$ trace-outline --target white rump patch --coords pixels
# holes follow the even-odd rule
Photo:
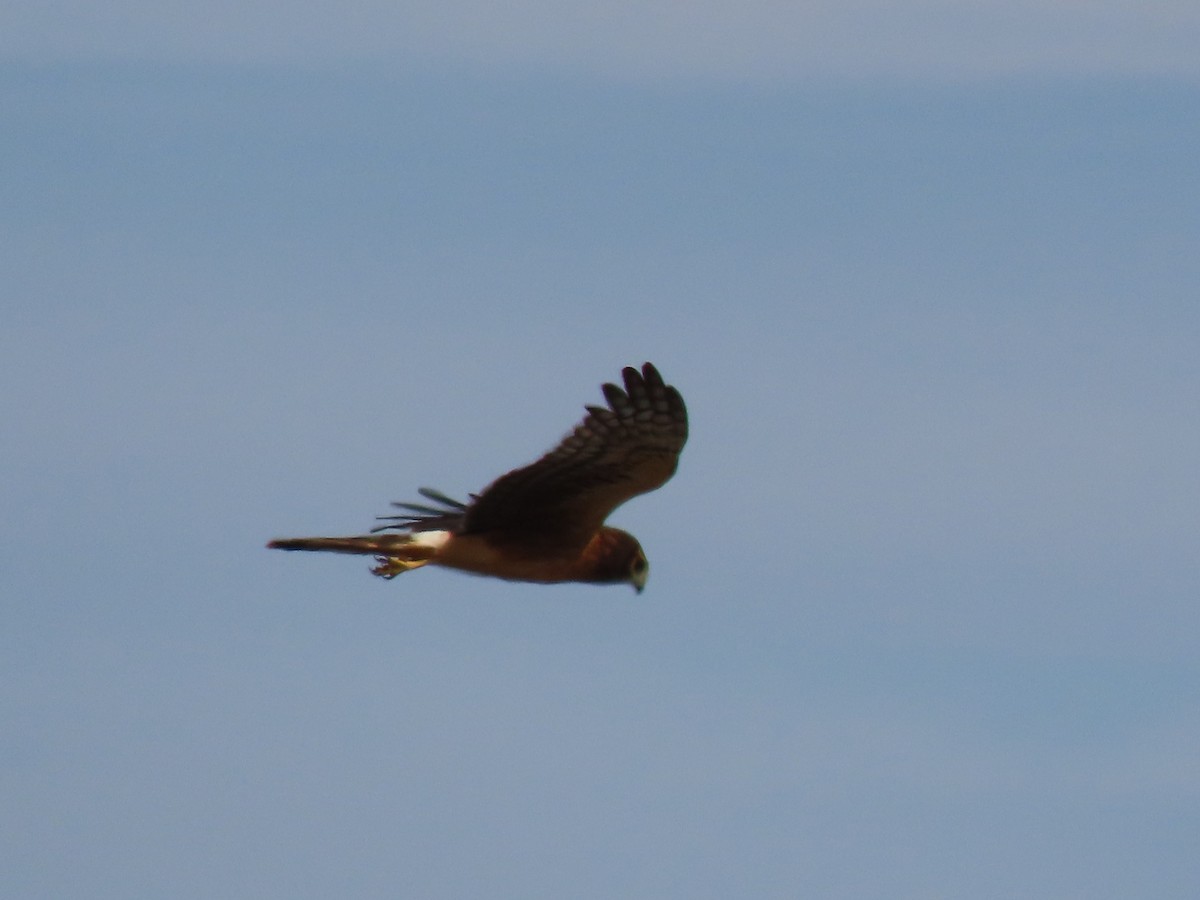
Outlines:
[[[414,546],[438,550],[448,541],[453,532],[446,530],[431,530],[433,531],[413,532],[408,535],[409,539],[407,543]]]

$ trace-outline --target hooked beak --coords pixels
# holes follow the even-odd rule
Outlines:
[[[631,573],[630,582],[638,594],[641,594],[645,587],[648,579],[648,568],[642,568],[641,571]]]

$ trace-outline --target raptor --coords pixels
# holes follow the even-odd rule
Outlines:
[[[629,583],[640,593],[647,581],[650,567],[641,545],[630,533],[604,524],[611,513],[627,500],[662,486],[674,473],[688,434],[687,410],[679,392],[665,382],[653,364],[645,363],[640,370],[629,366],[622,371],[623,385],[603,384],[606,406],[588,406],[585,418],[552,449],[532,464],[510,471],[464,503],[429,488],[418,489],[428,503],[393,503],[403,513],[379,518],[387,523],[359,536],[283,538],[268,543],[274,549],[317,551],[376,556],[373,574],[389,579],[420,566],[435,565],[509,580],[546,583],[579,582],[600,584]]]

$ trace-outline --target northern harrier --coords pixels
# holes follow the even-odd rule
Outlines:
[[[655,367],[647,362],[640,371],[629,366],[623,370],[624,390],[612,383],[601,386],[608,406],[587,406],[588,415],[552,450],[528,466],[510,471],[464,504],[426,487],[418,492],[437,506],[394,502],[405,514],[379,518],[392,522],[362,536],[276,539],[267,545],[275,549],[322,551],[377,556],[373,574],[388,578],[429,563],[510,580],[537,582],[631,583],[640,593],[648,578],[649,564],[637,540],[629,533],[603,524],[611,512],[629,499],[662,486],[674,472],[688,432],[686,407],[678,391],[665,383]]]

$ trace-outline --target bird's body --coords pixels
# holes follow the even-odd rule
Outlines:
[[[653,365],[646,363],[640,371],[628,367],[623,372],[625,390],[609,383],[602,387],[609,407],[588,407],[588,415],[559,445],[533,464],[511,471],[465,504],[423,487],[420,493],[438,506],[396,503],[406,514],[387,517],[393,524],[381,526],[367,536],[279,539],[267,545],[277,549],[322,551],[376,556],[379,564],[371,571],[387,579],[426,563],[516,581],[608,583],[627,582],[642,590],[649,567],[638,541],[626,532],[602,524],[612,510],[630,498],[659,487],[673,474],[688,433],[686,409],[679,392],[665,384]]]

